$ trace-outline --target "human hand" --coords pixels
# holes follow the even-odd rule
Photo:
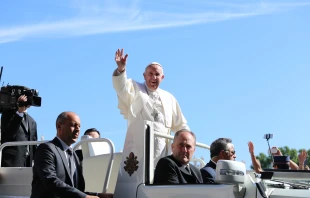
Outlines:
[[[250,154],[254,154],[254,144],[250,141],[249,140],[248,145]]]
[[[115,194],[109,193],[98,193],[98,197],[101,198],[113,198],[113,195]]]
[[[85,198],[100,198],[97,196],[87,195]]]
[[[27,105],[26,107],[27,97],[26,95],[22,95],[18,98],[17,102],[18,101],[17,103],[18,107],[18,112],[21,113],[25,112],[28,107]]]
[[[115,54],[115,60],[118,68],[117,68],[119,72],[123,72],[125,70],[127,58],[128,56],[128,55],[127,53],[124,57],[123,55],[124,51],[125,50],[121,49],[122,50],[118,49]]]
[[[282,152],[276,147],[272,147],[272,149],[276,149],[278,151],[276,153],[272,153],[273,156],[282,156]]]
[[[299,164],[302,164],[303,165],[307,157],[307,152],[304,150],[302,150],[300,154],[299,153],[298,158]]]
[[[305,167],[305,170],[309,170],[309,166],[307,164]]]

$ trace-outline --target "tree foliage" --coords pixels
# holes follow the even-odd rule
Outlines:
[[[298,150],[293,148],[291,149],[287,146],[283,146],[285,147],[279,147],[278,149],[281,151],[282,155],[286,156],[290,156],[290,159],[296,163],[299,164],[298,160],[298,156],[299,154],[302,150],[306,150],[307,151],[307,155],[310,156],[310,149],[308,150],[304,149],[300,149]],[[261,165],[261,167],[264,169],[272,168],[272,159],[270,155],[268,154],[263,153],[259,153],[259,155],[255,157],[260,161]],[[307,164],[309,167],[309,162],[307,159]],[[254,169],[254,168],[251,164],[251,168]]]

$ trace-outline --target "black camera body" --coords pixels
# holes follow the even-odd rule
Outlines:
[[[35,106],[40,107],[41,105],[41,97],[39,97],[39,95],[38,91],[34,89],[30,89],[24,86],[14,85],[8,85],[6,86],[1,87],[0,96],[0,113],[2,113],[4,109],[5,110],[9,110],[9,109],[13,110],[18,108],[19,105],[19,107],[24,106]],[[27,97],[27,101],[22,103],[18,101],[18,98],[22,95],[28,96]]]

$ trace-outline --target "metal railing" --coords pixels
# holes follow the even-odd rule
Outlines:
[[[37,145],[48,141],[17,141],[15,142],[7,142],[0,145],[0,164],[1,166],[2,155],[2,151],[4,147],[11,146],[20,146],[33,145]]]
[[[106,193],[107,191],[109,182],[112,169],[112,167],[114,159],[114,150],[115,150],[113,142],[109,139],[105,138],[92,138],[88,139],[85,139],[80,141],[74,145],[73,150],[74,152],[81,144],[85,143],[96,142],[104,142],[108,143],[108,144],[110,148],[110,159],[108,164],[107,173],[105,177],[105,183],[104,181],[103,191],[101,192]]]
[[[194,162],[198,162],[202,165],[200,166],[205,166],[206,164],[202,159],[198,158],[193,158],[189,161]]]
[[[154,135],[160,137],[161,137],[172,140],[174,139],[174,136],[165,134],[158,132],[154,132]],[[202,143],[196,142],[196,146],[202,148],[210,150],[210,146],[207,145]]]
[[[112,141],[106,138],[91,138],[89,139],[85,139],[80,141],[74,145],[73,150],[74,152],[81,144],[85,143],[94,142],[107,142],[110,148],[110,154],[111,154],[108,165],[107,172],[103,188],[103,192],[104,194],[107,190],[107,187],[109,183],[110,175],[111,175],[112,167],[114,159],[114,152],[115,150],[114,145]],[[32,145],[36,145],[47,142],[49,141],[17,141],[15,142],[7,142],[0,145],[0,164],[1,166],[2,155],[2,149],[8,146],[21,146]]]

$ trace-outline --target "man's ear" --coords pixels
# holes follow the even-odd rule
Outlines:
[[[222,150],[221,151],[219,155],[220,159],[224,159],[225,157],[226,151]]]
[[[61,128],[61,123],[57,122],[56,124],[56,128],[59,129]]]
[[[162,79],[164,79],[164,75],[162,75]]]

